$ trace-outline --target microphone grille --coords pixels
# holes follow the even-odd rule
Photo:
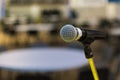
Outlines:
[[[63,26],[60,31],[60,35],[63,40],[67,42],[71,42],[74,41],[77,35],[77,31],[75,27],[71,25],[68,24],[68,25]]]

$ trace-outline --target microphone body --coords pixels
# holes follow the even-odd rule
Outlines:
[[[84,43],[89,43],[95,40],[101,39],[105,39],[106,38],[106,34],[102,32],[94,30],[90,30],[81,28],[77,28],[73,26],[68,24],[68,25],[63,26],[61,30],[60,31],[60,35],[63,40],[67,42],[71,42],[76,40],[79,41],[83,42]]]

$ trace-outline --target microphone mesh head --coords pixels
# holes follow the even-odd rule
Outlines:
[[[63,26],[60,31],[60,35],[63,40],[67,42],[71,42],[74,41],[77,35],[77,31],[75,27],[71,25],[68,24],[68,25]]]

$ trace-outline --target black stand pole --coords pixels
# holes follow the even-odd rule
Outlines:
[[[89,40],[85,40],[87,41],[82,42],[83,45],[86,58],[87,58],[90,65],[91,70],[94,78],[94,80],[99,80],[98,74],[94,64],[93,58],[93,54],[91,48],[90,49],[90,44],[95,40],[91,39]]]

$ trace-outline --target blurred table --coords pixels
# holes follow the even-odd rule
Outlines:
[[[109,33],[111,34],[109,35],[116,36],[120,36],[120,28],[112,28]]]
[[[16,26],[15,29],[17,32],[23,32],[32,31],[30,30],[35,31],[51,31],[53,28],[53,24],[48,24],[50,23],[46,24],[32,24],[20,25]]]
[[[32,72],[51,72],[63,70],[67,70],[77,68],[82,67],[86,65],[88,65],[87,59],[86,59],[83,51],[81,50],[65,48],[28,48],[26,49],[21,49],[9,51],[4,52],[0,54],[0,67],[4,69],[15,71]]]
[[[109,63],[114,62],[115,62],[114,66],[111,67],[115,69],[114,70],[113,75],[114,73],[113,77],[115,80],[117,76],[118,77],[120,73],[120,53],[119,55],[120,51],[120,44],[119,46],[120,40],[120,28],[118,27],[114,27],[116,28],[112,28],[109,33],[110,33],[111,37],[110,39],[110,43],[111,43],[114,50],[113,51],[112,57],[111,58],[111,62]]]

